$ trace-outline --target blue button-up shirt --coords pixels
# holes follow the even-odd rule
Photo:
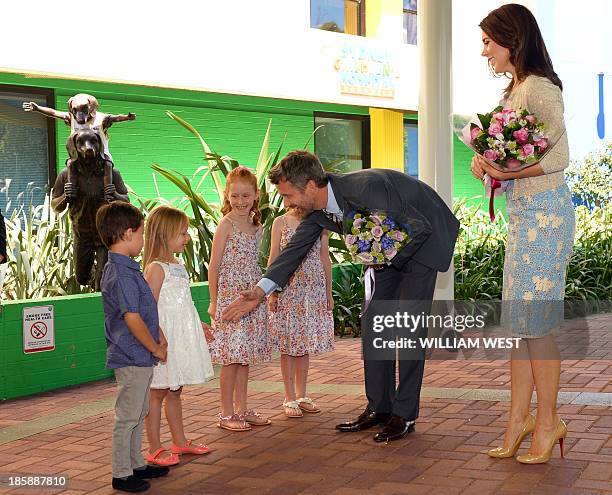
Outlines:
[[[118,368],[130,366],[148,367],[156,364],[157,360],[134,336],[126,324],[124,318],[125,312],[138,313],[148,328],[153,338],[159,343],[159,324],[157,304],[150,288],[144,278],[138,263],[126,256],[117,253],[109,252],[109,257],[102,276],[101,287],[105,318],[105,334],[107,342],[107,368]]]

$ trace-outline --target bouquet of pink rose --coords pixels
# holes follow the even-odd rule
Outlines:
[[[410,233],[411,229],[409,225],[402,225],[384,213],[358,212],[351,212],[348,219],[349,233],[345,235],[345,242],[354,262],[369,265],[380,265],[389,263],[399,250],[411,241]]]
[[[477,123],[472,121],[462,129],[461,138],[464,143],[486,159],[495,167],[503,171],[517,171],[537,163],[545,154],[550,147],[549,139],[545,132],[545,124],[537,120],[534,114],[525,109],[514,110],[498,106],[491,112],[484,114],[477,114]]]

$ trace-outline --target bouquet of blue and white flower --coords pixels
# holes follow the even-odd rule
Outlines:
[[[403,247],[411,241],[409,225],[402,225],[383,213],[356,212],[349,216],[349,233],[345,235],[345,242],[354,262],[369,265],[381,265],[388,264]]]

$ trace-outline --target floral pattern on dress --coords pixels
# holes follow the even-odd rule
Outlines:
[[[507,194],[506,208],[509,219],[509,225],[504,266],[502,322],[516,335],[525,338],[532,338],[544,336],[560,326],[563,320],[563,306],[566,271],[572,252],[575,225],[574,210],[569,189],[566,185],[536,193],[531,196],[514,197],[514,180],[505,194]]]
[[[271,344],[268,333],[266,304],[262,303],[258,307],[235,322],[221,320],[221,312],[244,291],[252,288],[260,280],[262,273],[258,262],[261,237],[261,228],[254,234],[243,232],[232,222],[232,231],[226,242],[219,269],[218,281],[217,306],[213,326],[215,340],[209,345],[213,363],[226,365],[233,364],[254,364],[271,360]]]
[[[293,356],[302,356],[308,354],[321,354],[332,350],[334,346],[334,324],[332,312],[327,309],[326,280],[323,265],[320,258],[321,240],[318,239],[291,278],[287,285],[279,295],[277,311],[269,313],[270,333],[275,346],[281,353]],[[281,249],[287,245],[295,231],[284,221],[281,233],[280,245]]]

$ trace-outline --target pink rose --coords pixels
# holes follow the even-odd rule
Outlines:
[[[384,255],[389,259],[391,259],[397,254],[397,250],[394,248],[389,249],[384,251]]]
[[[403,233],[399,231],[395,231],[393,235],[393,238],[398,241],[403,241],[404,239],[404,235]]]
[[[498,158],[498,154],[496,151],[488,149],[484,153],[484,157],[489,160],[494,161]]]
[[[372,234],[375,238],[379,238],[383,235],[384,231],[383,231],[382,227],[378,226],[373,227],[371,232]]]
[[[491,136],[495,136],[497,134],[501,133],[502,129],[502,127],[498,122],[494,122],[492,123],[491,123],[488,130],[488,134]]]
[[[357,259],[364,263],[370,263],[372,262],[374,258],[373,257],[370,253],[361,253],[357,255]]]
[[[535,117],[533,115],[529,114],[525,116],[525,118],[529,123],[533,125],[535,122]]]
[[[534,152],[534,146],[531,144],[524,144],[521,149],[521,155],[525,157],[526,157],[533,154]]]
[[[513,132],[513,135],[519,144],[522,144],[527,142],[528,140],[529,134],[527,130],[528,129],[522,128],[518,130]]]
[[[503,125],[507,125],[512,121],[516,120],[516,113],[512,110],[507,111],[509,112],[504,112],[504,118]]]
[[[496,120],[501,124],[502,124],[504,119],[503,114],[504,113],[498,112],[496,113],[494,113],[492,117]]]
[[[376,224],[380,225],[382,223],[382,219],[377,215],[371,215],[370,217],[372,221]]]
[[[521,162],[518,160],[514,158],[510,158],[506,163],[507,167],[510,169],[516,169],[520,167],[521,166]]]
[[[345,236],[345,241],[347,245],[352,245],[356,243],[357,237],[353,235],[349,234]]]
[[[354,220],[353,225],[356,228],[358,228],[366,221],[362,218],[358,218]]]
[[[548,146],[548,142],[547,139],[543,138],[534,142],[534,145],[539,147],[541,151],[545,150]]]
[[[477,127],[475,127],[471,130],[470,135],[471,142],[472,141],[476,139],[477,139],[478,135],[481,131],[481,129]]]

